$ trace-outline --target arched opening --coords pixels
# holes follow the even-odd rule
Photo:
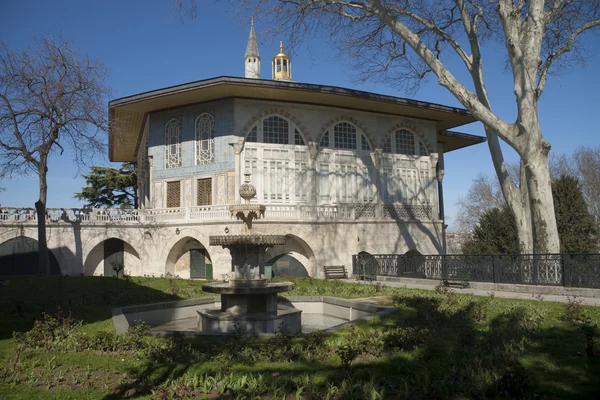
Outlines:
[[[269,277],[269,270],[272,277],[308,277],[309,275],[307,268],[300,261],[290,254],[283,254],[273,258],[265,263],[265,274]]]
[[[171,249],[167,257],[165,269],[166,273],[186,279],[205,279],[209,280],[213,279],[213,274],[212,261],[208,251],[197,239],[187,236],[178,241]]]
[[[401,266],[400,266],[403,276],[407,276],[417,278],[426,278],[426,273],[425,269],[426,265],[426,259],[417,249],[411,249],[405,253],[403,257],[401,257]]]
[[[357,258],[358,263],[357,268],[358,266],[358,272],[359,276],[364,277],[373,277],[377,275],[379,271],[379,264],[376,258],[369,253],[365,251],[358,252],[358,260]]]
[[[277,245],[267,249],[265,256],[265,260],[269,260],[265,265],[265,274],[268,275],[269,266],[271,266],[272,276],[283,276],[300,277],[313,276],[317,274],[314,252],[304,240],[297,236],[288,234],[284,245]]]
[[[84,275],[105,276],[142,275],[141,261],[138,252],[129,243],[117,238],[109,238],[97,244],[88,254],[84,264]]]
[[[39,269],[38,241],[28,237],[20,236],[6,241],[0,245],[0,275],[28,275],[42,273]],[[49,250],[50,273],[60,275],[60,268],[57,260],[54,254]]]

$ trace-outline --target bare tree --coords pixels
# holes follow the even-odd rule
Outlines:
[[[288,33],[293,45],[307,36],[320,37],[327,33],[363,79],[379,79],[406,87],[416,87],[431,72],[437,77],[438,83],[450,91],[473,116],[484,125],[493,162],[504,198],[516,217],[520,246],[523,252],[558,252],[560,248],[550,184],[549,160],[550,144],[543,138],[538,117],[538,101],[544,90],[548,77],[556,68],[583,58],[585,54],[576,42],[580,35],[600,25],[600,2],[596,0],[369,0],[237,0],[238,9],[245,9],[265,17],[270,25]],[[507,62],[512,73],[517,116],[515,121],[505,121],[493,112],[485,83],[482,48],[486,41],[496,41],[505,44]],[[520,158],[520,185],[511,178],[505,163],[499,140],[503,140],[517,152]],[[460,61],[470,78],[462,83],[444,62],[447,51]],[[195,16],[196,0],[174,0],[178,14]]]
[[[577,170],[577,176],[582,187],[582,191],[588,210],[595,218],[596,224],[600,225],[600,145],[594,148],[582,146],[575,150],[573,157]]]
[[[595,220],[596,224],[600,225],[600,146],[596,147],[579,146],[572,155],[562,154],[552,154],[549,165],[551,177],[553,182],[564,176],[569,176],[577,178],[588,210]],[[483,213],[493,208],[500,208],[506,204],[498,182],[488,175],[480,174],[473,181],[466,195],[458,199],[457,204],[458,208],[456,219],[458,229],[464,231],[471,231]],[[519,165],[509,162],[507,169],[514,180],[518,181]]]
[[[39,178],[39,200],[35,202],[38,224],[39,268],[42,272],[49,273],[49,263],[45,224],[46,211],[48,160],[53,154],[63,154],[66,148],[70,149],[78,166],[105,149],[105,138],[101,133],[107,129],[107,115],[106,102],[109,91],[105,83],[106,69],[100,61],[81,55],[65,39],[48,37],[37,41],[34,48],[22,51],[10,50],[4,43],[0,43],[0,166],[7,175],[35,173]]]
[[[495,208],[502,209],[506,204],[497,180],[494,179],[488,175],[480,174],[473,181],[465,197],[459,198],[457,202],[458,210],[456,216],[456,220],[459,230],[464,231],[472,231],[477,224],[483,214],[491,209]]]

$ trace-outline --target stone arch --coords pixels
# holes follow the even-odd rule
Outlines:
[[[343,115],[331,119],[327,122],[323,124],[320,131],[316,141],[319,144],[324,134],[330,130],[335,124],[342,122],[347,122],[356,126],[367,139],[371,148],[371,151],[374,151],[376,147],[376,142],[371,134],[364,124],[354,117],[347,115]]]
[[[419,140],[421,140],[430,154],[434,152],[432,145],[422,132],[413,124],[407,121],[404,121],[394,125],[390,130],[388,130],[382,141],[378,147],[382,148],[389,137],[398,130],[402,129],[406,129],[416,135]]]
[[[24,232],[2,241],[0,244],[0,275],[14,275],[12,274],[27,275],[41,273],[38,269],[38,242],[37,237],[32,237]],[[50,273],[60,275],[62,270],[61,266],[58,261],[60,254],[53,249],[49,249],[49,255]]]
[[[315,255],[308,243],[298,236],[291,234],[286,234],[286,244],[274,246],[268,249],[265,254],[265,260],[272,260],[278,257],[288,255],[294,258],[304,266],[309,276],[315,276],[317,273],[317,267]]]
[[[357,258],[357,270],[358,274],[364,277],[371,276],[375,276],[379,271],[379,263],[377,259],[373,256],[371,252],[365,251],[363,250],[358,253]]]
[[[205,250],[206,258],[213,263],[215,255],[209,245],[207,245],[209,241],[207,236],[193,229],[188,228],[184,228],[179,231],[179,234],[176,233],[169,238],[164,245],[162,254],[160,258],[164,267],[164,274],[169,274],[185,278],[190,278],[190,267],[189,262],[185,258],[192,249],[201,249]]]
[[[295,277],[308,277],[309,275],[306,265],[309,261],[299,253],[293,252],[279,255],[269,260],[265,261],[265,266],[270,265],[272,266],[272,277],[280,276]]]
[[[108,228],[102,232],[88,232],[89,241],[88,239],[83,246],[83,256],[84,264],[91,251],[104,241],[111,238],[120,240],[131,246],[138,255],[142,254],[141,250],[143,247],[143,237],[139,237],[128,234],[128,230],[122,229],[112,229]],[[139,231],[135,230],[137,234]]]
[[[267,108],[256,114],[246,122],[243,126],[239,136],[243,139],[243,144],[245,144],[246,140],[251,128],[256,124],[262,119],[266,117],[273,116],[278,116],[287,119],[292,122],[298,127],[300,134],[304,137],[306,144],[313,141],[312,136],[304,124],[296,117],[291,113],[281,108],[274,107],[270,108]]]
[[[111,240],[116,240],[123,243],[123,264],[124,269],[123,273],[127,275],[142,275],[142,269],[140,253],[138,251],[129,241],[120,237],[112,236],[104,236],[98,240],[95,240],[93,247],[88,246],[85,254],[85,258],[83,266],[83,275],[105,275],[105,245]]]

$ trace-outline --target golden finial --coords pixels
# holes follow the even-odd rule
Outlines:
[[[251,16],[251,25],[254,26],[254,16]]]
[[[280,41],[280,53],[283,53],[283,43],[284,42]]]

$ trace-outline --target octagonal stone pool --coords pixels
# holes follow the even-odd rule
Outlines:
[[[112,319],[117,333],[124,333],[137,320],[145,321],[151,328],[151,333],[159,335],[168,335],[174,332],[181,332],[187,335],[214,335],[215,333],[198,332],[198,310],[206,310],[220,307],[220,296],[195,299],[157,303],[118,308],[112,309]],[[395,311],[394,307],[383,306],[361,301],[344,299],[327,296],[290,296],[278,298],[278,303],[288,307],[292,307],[301,311],[301,333],[309,333],[319,330],[332,331],[367,320],[375,316],[383,316]]]

